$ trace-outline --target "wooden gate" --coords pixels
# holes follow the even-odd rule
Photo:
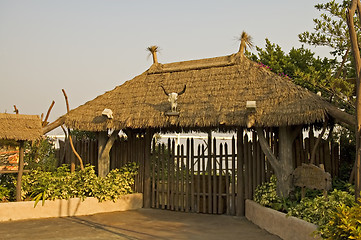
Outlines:
[[[242,201],[244,197],[236,193],[242,191],[243,184],[240,184],[240,180],[243,175],[237,170],[242,169],[239,165],[241,161],[237,161],[236,141],[233,137],[230,146],[226,143],[217,144],[216,140],[213,140],[212,152],[208,147],[203,144],[194,145],[194,139],[187,139],[185,146],[183,145],[175,145],[175,141],[168,141],[168,144],[157,144],[153,141],[152,162],[152,208],[168,209],[169,210],[200,213],[236,215],[237,211],[237,201]]]

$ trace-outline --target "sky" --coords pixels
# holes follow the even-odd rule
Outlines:
[[[49,119],[53,121],[67,112],[62,91],[64,88],[68,96],[71,110],[83,104],[146,71],[152,65],[152,60],[145,48],[155,44],[161,48],[158,58],[159,63],[166,63],[228,55],[237,52],[239,48],[238,36],[245,30],[253,39],[254,45],[264,48],[266,38],[279,45],[286,53],[293,47],[301,47],[298,37],[299,33],[313,30],[313,19],[321,14],[313,6],[326,1],[305,0],[301,1],[273,0],[248,1],[240,0],[186,0],[180,1],[136,0],[0,0],[0,112],[13,113],[15,104],[21,114],[41,115],[46,113],[52,101],[56,102]],[[320,56],[327,56],[329,49],[306,46]]]

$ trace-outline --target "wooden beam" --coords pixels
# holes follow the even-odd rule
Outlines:
[[[20,141],[19,151],[19,155],[18,172],[17,178],[16,193],[16,201],[21,201],[21,189],[22,179],[24,164],[24,141]]]
[[[58,119],[42,128],[42,134],[44,135],[49,132],[58,127],[59,127],[64,124],[65,120],[65,117],[63,116],[59,118]]]
[[[151,128],[146,130],[145,138],[145,142],[144,149],[145,147],[144,158],[144,175],[143,196],[143,207],[146,208],[150,208],[151,206],[151,157],[150,159],[151,153],[151,143],[153,136],[154,132]]]
[[[274,154],[266,139],[264,135],[263,129],[259,127],[256,128],[256,129],[259,140],[260,145],[263,152],[266,156],[268,161],[271,165],[274,170],[278,169],[280,164],[279,163],[277,158]]]

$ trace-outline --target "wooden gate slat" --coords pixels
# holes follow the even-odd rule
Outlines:
[[[191,154],[190,157],[191,163],[190,161],[191,169],[191,175],[190,179],[191,183],[191,206],[190,208],[191,212],[195,212],[195,171],[194,166],[195,168],[194,155],[194,141],[192,137],[190,145],[191,146],[190,153]],[[198,170],[199,172],[199,167]]]
[[[219,158],[219,181],[218,198],[218,208],[217,212],[218,214],[222,214],[223,212],[223,200],[222,202],[223,194],[222,182],[223,174],[223,168],[222,164],[223,158],[223,147],[222,143],[220,143],[219,148],[220,154],[219,152],[220,157]]]
[[[212,213],[215,214],[217,213],[217,164],[216,145],[216,140],[214,137],[213,142],[213,177],[213,200]]]

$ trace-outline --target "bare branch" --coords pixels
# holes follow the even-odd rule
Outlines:
[[[264,135],[263,129],[259,127],[256,128],[257,135],[259,139],[260,147],[261,145],[262,150],[266,156],[273,169],[275,170],[279,169],[280,165],[278,160],[276,156],[275,156]]]
[[[55,101],[52,101],[52,102],[48,110],[45,118],[43,122],[42,120],[42,127],[44,127],[49,123],[47,121],[49,117],[51,111],[55,103]]]

